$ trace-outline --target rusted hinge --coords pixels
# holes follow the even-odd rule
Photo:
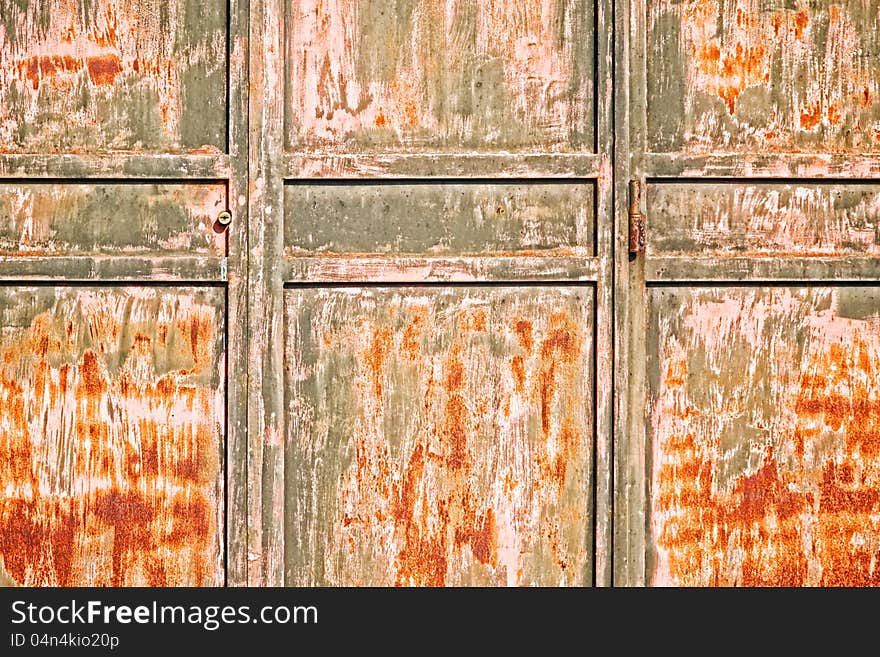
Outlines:
[[[641,211],[641,181],[632,179],[629,183],[629,250],[630,254],[639,254],[645,252],[646,238],[645,216]]]

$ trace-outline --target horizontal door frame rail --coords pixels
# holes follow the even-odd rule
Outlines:
[[[608,167],[607,158],[604,154],[547,153],[483,153],[461,154],[417,152],[393,152],[364,155],[324,154],[285,154],[283,167],[285,179],[354,178],[360,180],[380,177],[385,180],[397,177],[410,178],[417,177],[466,179],[471,176],[482,179],[529,178],[598,178]]]
[[[215,178],[226,179],[232,177],[233,168],[237,168],[232,156],[225,154],[141,154],[119,153],[83,154],[12,154],[0,153],[0,176],[12,178],[105,178],[118,180],[132,178],[178,179],[182,180]]]
[[[644,175],[655,178],[699,177],[716,178],[724,177],[740,179],[765,178],[770,179],[816,179],[854,177],[872,180],[880,179],[880,154],[875,155],[824,153],[723,153],[701,154],[673,153],[649,153],[642,155],[642,170]]]
[[[404,255],[387,257],[361,256],[331,258],[323,257],[285,257],[286,270],[283,276],[285,282],[339,283],[360,280],[368,281],[407,282],[417,281],[454,283],[532,281],[552,282],[579,281],[596,281],[606,264],[606,259],[587,256],[495,256],[490,254],[483,256],[464,256],[430,257]]]
[[[646,283],[687,282],[701,283],[708,282],[736,282],[753,281],[774,284],[781,282],[804,280],[826,280],[830,285],[846,281],[880,281],[880,257],[862,256],[782,257],[769,255],[758,257],[729,257],[649,256],[645,259]]]
[[[0,282],[22,280],[82,281],[95,282],[130,281],[227,282],[228,262],[227,257],[171,255],[131,256],[95,255],[55,256],[48,254],[37,256],[0,255]]]

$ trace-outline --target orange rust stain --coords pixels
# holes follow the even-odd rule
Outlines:
[[[546,337],[541,344],[540,353],[542,358],[547,359],[558,358],[567,363],[572,363],[579,353],[582,342],[578,326],[566,312],[558,312],[551,315],[550,322],[550,329]]]
[[[377,128],[382,128],[386,127],[387,123],[386,117],[380,108],[375,120],[375,124]]]
[[[24,77],[31,82],[33,89],[38,90],[40,82],[39,61],[39,56],[35,56],[29,58],[20,64],[20,69]]]
[[[533,328],[532,323],[528,320],[517,320],[514,324],[513,329],[519,341],[520,346],[524,349],[527,354],[531,353],[533,346]]]
[[[487,495],[480,456],[485,450],[485,437],[476,435],[492,412],[490,398],[472,387],[471,372],[482,366],[478,348],[464,330],[491,330],[488,315],[484,309],[465,308],[454,314],[455,338],[444,354],[428,357],[420,351],[419,336],[433,332],[427,307],[414,305],[400,330],[399,349],[404,358],[421,362],[422,420],[399,459],[386,435],[388,406],[381,389],[390,376],[388,355],[397,338],[389,325],[396,323],[396,311],[378,320],[362,320],[367,327],[363,347],[356,352],[360,417],[354,435],[355,462],[343,477],[335,538],[337,554],[346,559],[358,559],[364,548],[380,551],[394,561],[390,581],[399,586],[440,586],[459,582],[464,573],[458,571],[464,554],[489,569],[501,568],[499,537],[502,523],[494,495]],[[541,399],[546,431],[536,446],[527,448],[537,465],[531,481],[520,482],[507,470],[497,473],[497,480],[487,484],[508,498],[524,496],[559,513],[562,487],[572,476],[572,464],[582,462],[585,443],[575,415],[575,404],[584,400],[570,394],[584,340],[577,322],[564,311],[549,316],[536,345],[531,321],[519,320],[512,323],[522,350],[536,351],[534,399]],[[564,555],[557,536],[556,545],[546,544],[547,552],[563,570],[573,568],[572,558]],[[521,375],[520,392],[525,392],[526,355],[514,355],[514,376]],[[331,352],[341,347],[338,336],[325,347]],[[536,531],[530,540],[545,541],[544,531]],[[516,565],[508,578],[523,575]],[[485,574],[504,578],[504,572],[489,571]],[[341,571],[335,577],[344,581],[347,576]]]
[[[497,530],[493,510],[490,508],[480,519],[477,524],[477,528],[470,537],[470,543],[472,551],[476,559],[482,563],[489,564],[493,566],[497,566]]]
[[[417,524],[409,523],[406,528],[404,545],[397,557],[395,586],[439,587],[444,586],[448,567],[447,558],[447,543],[445,534],[437,534],[432,532],[424,533]]]
[[[695,48],[696,65],[701,74],[707,78],[709,85],[725,103],[730,114],[734,114],[737,97],[748,87],[767,81],[769,77],[767,66],[767,54],[763,45],[737,42],[721,47],[712,41]]]
[[[800,390],[794,410],[800,421],[818,420],[834,432],[844,430],[847,450],[851,454],[858,454],[865,459],[872,460],[880,456],[880,398],[868,388],[864,381],[871,381],[874,374],[873,364],[868,357],[866,345],[862,340],[849,345],[832,344],[826,353],[819,355],[814,362],[815,369],[801,376]],[[798,435],[806,435],[802,428]]]
[[[769,455],[756,473],[738,478],[729,492],[715,491],[715,468],[709,455],[698,445],[680,441],[680,448],[674,452],[677,465],[664,464],[660,479],[663,492],[655,500],[656,512],[674,514],[664,523],[657,541],[658,545],[669,551],[669,575],[680,584],[694,583],[703,568],[710,567],[712,585],[767,586],[799,586],[805,583],[807,563],[802,540],[800,513],[808,502],[803,493],[791,491],[780,475],[773,457]],[[744,555],[739,573],[728,573],[722,555],[732,544]],[[762,553],[772,544],[772,560]]]
[[[556,313],[551,318],[551,327],[546,338],[542,342],[540,349],[542,364],[538,383],[540,402],[542,431],[546,438],[550,430],[551,412],[551,406],[557,387],[557,370],[561,364],[572,364],[579,354],[580,346],[580,339],[577,327],[568,316],[563,313]]]
[[[105,54],[86,58],[86,65],[90,79],[94,84],[101,85],[112,85],[115,81],[116,76],[122,71],[122,66],[118,55],[114,54]]]
[[[572,409],[567,406],[560,409],[561,431],[554,450],[550,443],[553,403],[559,389],[561,380],[564,388],[568,383],[568,378],[561,374],[563,370],[568,369],[577,361],[583,342],[578,326],[566,313],[554,313],[550,319],[550,327],[545,337],[540,344],[541,366],[538,377],[537,391],[540,407],[542,439],[542,450],[538,459],[542,480],[551,481],[561,488],[565,482],[568,461],[575,452],[580,439],[579,435],[573,430],[569,419]]]
[[[811,130],[817,126],[821,118],[821,106],[818,102],[813,104],[808,111],[801,113],[800,118],[800,124],[803,129],[807,130]]]
[[[841,119],[840,108],[836,105],[830,105],[827,111],[827,115],[828,121],[830,125],[834,126],[839,124]]]
[[[83,360],[80,367],[81,389],[87,398],[95,400],[99,399],[106,391],[106,383],[98,361],[98,356],[92,351],[86,351],[83,356]]]
[[[482,309],[470,309],[460,314],[460,323],[462,330],[476,332],[486,332],[486,312]]]
[[[871,545],[854,539],[865,532],[871,525],[869,519],[875,516],[880,505],[880,490],[863,487],[854,479],[852,466],[846,462],[840,466],[828,461],[823,469],[820,487],[820,510],[819,523],[823,569],[822,585],[838,587],[869,586],[880,586],[880,570],[877,566],[876,549],[871,549]]]
[[[468,453],[469,413],[465,399],[461,392],[464,387],[464,366],[460,356],[460,345],[455,345],[451,351],[445,365],[444,388],[448,394],[444,410],[444,418],[441,433],[441,443],[444,448],[447,466],[453,470],[460,470],[469,464]]]
[[[408,100],[404,103],[403,107],[407,122],[410,127],[418,127],[420,120],[419,109],[417,103],[412,100]]]
[[[565,418],[559,437],[559,443],[556,454],[551,463],[549,475],[551,480],[560,488],[565,484],[568,465],[578,452],[580,446],[581,438],[579,432],[575,430],[569,418]]]
[[[437,528],[427,527],[426,508],[422,509],[421,518],[418,509],[420,501],[424,506],[429,504],[422,490],[426,467],[425,450],[422,445],[416,445],[398,484],[393,487],[394,493],[393,516],[396,533],[402,534],[403,540],[395,560],[396,577],[395,586],[444,586],[448,567],[447,558],[447,530],[448,516],[441,513],[444,501],[440,500],[435,508],[444,522]]]
[[[456,528],[455,535],[455,546],[469,545],[472,553],[479,562],[488,565],[497,566],[497,530],[493,508],[489,508],[486,512],[478,517],[474,514],[473,507],[465,507],[466,515],[466,521],[463,527]]]
[[[561,571],[565,571],[569,566],[568,562],[563,555],[563,551],[560,545],[559,534],[559,524],[558,520],[550,520],[547,524],[546,537],[551,549],[552,558]]]
[[[667,369],[665,380],[665,385],[668,387],[676,387],[683,386],[686,380],[688,372],[688,367],[686,359],[680,359],[680,360],[670,363]]]
[[[798,40],[803,40],[803,33],[809,22],[807,10],[800,10],[795,15],[795,38]]]
[[[511,363],[511,370],[513,375],[515,388],[516,392],[520,394],[524,393],[525,381],[525,373],[524,360],[522,356],[518,355],[512,358]]]
[[[811,353],[798,378],[793,408],[796,421],[791,431],[795,463],[777,457],[779,446],[763,445],[760,465],[754,472],[732,477],[724,486],[718,480],[718,439],[710,434],[698,439],[684,421],[694,414],[678,413],[671,432],[659,437],[663,463],[654,476],[655,490],[653,515],[664,519],[659,528],[656,544],[666,552],[669,579],[680,584],[697,584],[707,568],[713,585],[774,586],[879,586],[880,580],[876,544],[859,538],[878,531],[875,515],[880,511],[880,489],[875,478],[880,455],[880,392],[877,387],[880,364],[876,355],[876,335],[871,346],[863,337],[837,339]],[[818,440],[828,441],[829,432],[842,438],[840,447],[827,451]],[[664,385],[669,392],[685,383],[679,376],[671,384],[668,376]],[[729,561],[731,550],[742,556],[738,568]]]
[[[114,49],[118,47],[118,20],[113,6],[108,6],[104,13],[104,24],[103,29],[93,28],[89,34],[89,39],[101,47]]]
[[[390,329],[386,328],[376,328],[373,332],[369,345],[364,356],[364,359],[370,372],[370,376],[375,397],[381,400],[383,391],[384,369],[385,361],[390,351],[392,340],[392,333]]]
[[[214,331],[214,317],[212,313],[196,311],[176,323],[184,340],[188,345],[196,371],[210,365],[213,356],[212,350]]]
[[[29,81],[34,90],[38,89],[42,80],[52,78],[62,73],[73,73],[82,69],[83,65],[81,61],[69,55],[33,55],[18,62],[18,68],[21,76]]]
[[[868,86],[865,86],[859,96],[859,102],[861,107],[865,108],[869,106],[873,103],[873,95],[870,90]]]
[[[782,25],[782,17],[779,13],[774,13],[771,19],[771,24],[773,29],[774,37],[778,37],[780,29]]]
[[[34,16],[20,14],[20,35],[29,35],[29,39],[18,44],[19,52],[13,53],[5,65],[18,74],[0,81],[0,97],[15,86],[39,92],[41,85],[51,85],[51,92],[62,106],[70,110],[76,102],[70,95],[79,79],[85,78],[106,96],[123,72],[134,71],[157,94],[159,109],[168,130],[175,133],[180,116],[180,82],[175,70],[182,49],[188,47],[174,39],[151,38],[142,31],[150,28],[134,15],[117,14],[111,5],[102,10],[82,12],[67,2],[52,2],[48,12],[48,24],[29,25]],[[89,125],[100,119],[94,115],[96,107],[92,101],[81,107],[89,116],[84,119]],[[19,123],[28,119],[20,110],[10,119]],[[24,145],[2,146],[0,150],[17,150]],[[89,146],[84,142],[73,148],[80,149]],[[35,103],[36,93],[29,99]],[[210,55],[196,55],[203,58]]]
[[[810,83],[789,67],[780,72],[769,86],[773,65],[782,50],[795,50],[806,55],[805,61],[822,72],[824,91],[820,100],[780,118],[784,125],[767,125],[773,134],[763,133],[766,139],[783,141],[765,147],[790,151],[793,147],[791,130],[814,130],[824,115],[830,126],[841,126],[849,118],[857,120],[848,104],[848,98],[865,104],[862,89],[872,84],[872,74],[859,64],[859,52],[867,46],[856,28],[860,19],[850,15],[836,3],[828,7],[830,26],[828,44],[834,61],[826,63],[826,48],[815,43],[808,32],[811,19],[811,10],[753,11],[754,3],[735,2],[733,7],[723,7],[714,0],[698,0],[678,6],[681,18],[681,47],[688,53],[689,83],[694,88],[722,99],[729,113],[734,116],[740,95],[747,88],[760,86],[789,87],[802,90],[798,95],[803,98]],[[735,22],[727,18],[731,10],[735,11]],[[710,136],[701,129],[700,139]],[[835,149],[835,144],[827,144],[825,149]]]
[[[160,382],[132,382],[125,367],[112,376],[99,353],[88,349],[72,363],[49,364],[69,357],[53,334],[67,332],[67,324],[44,312],[16,337],[4,339],[0,388],[0,488],[15,491],[0,498],[0,551],[7,573],[20,584],[31,586],[182,585],[217,581],[207,558],[216,532],[212,499],[217,467],[206,456],[217,448],[217,424],[212,412],[213,390],[193,387],[164,389]],[[149,356],[150,337],[136,333],[129,355],[130,361]],[[173,417],[185,408],[194,413],[194,421]],[[31,416],[35,413],[46,413],[37,430]],[[94,325],[94,318],[86,316],[81,326]],[[134,418],[139,409],[150,409],[144,417]],[[66,418],[73,414],[72,425],[65,429]]]
[[[404,331],[401,342],[401,348],[404,356],[410,360],[418,360],[421,348],[419,342],[424,331],[428,316],[428,310],[423,305],[410,309],[411,319]]]

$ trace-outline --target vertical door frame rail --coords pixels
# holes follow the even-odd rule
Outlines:
[[[227,184],[227,207],[233,218],[227,229],[227,252],[225,256],[197,256],[175,255],[166,257],[119,255],[106,256],[79,255],[57,258],[0,257],[0,284],[116,285],[171,286],[191,284],[221,287],[226,290],[225,345],[227,403],[224,448],[225,454],[223,527],[219,527],[225,563],[224,574],[226,585],[244,584],[246,565],[245,553],[246,457],[246,425],[242,418],[246,400],[245,339],[247,236],[247,185],[248,3],[244,0],[227,0],[226,150],[220,153],[136,153],[101,151],[90,153],[0,153],[0,180],[7,182],[52,181],[63,183],[182,183],[217,182]]]
[[[614,251],[627,253],[613,229],[612,159],[614,98],[612,94],[613,30],[612,0],[596,0],[595,9],[596,35],[594,58],[595,138],[592,152],[418,154],[403,152],[383,153],[381,157],[352,153],[338,155],[285,152],[285,36],[287,12],[297,0],[260,0],[250,4],[249,124],[248,245],[248,298],[247,489],[247,585],[287,585],[285,554],[285,474],[294,472],[297,464],[285,463],[284,390],[284,323],[283,296],[285,287],[348,284],[369,285],[371,272],[380,272],[395,284],[463,284],[454,280],[454,271],[474,271],[473,284],[584,284],[595,291],[594,404],[595,429],[594,456],[593,563],[591,583],[601,586],[611,585],[612,477],[612,334]],[[359,180],[366,178],[409,180],[429,178],[441,182],[500,180],[582,182],[595,186],[596,236],[594,254],[565,257],[365,257],[340,265],[340,258],[284,257],[284,181]]]

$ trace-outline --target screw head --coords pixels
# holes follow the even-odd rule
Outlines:
[[[232,213],[228,210],[223,210],[218,214],[216,219],[217,223],[223,226],[227,226],[231,223],[232,219]]]

